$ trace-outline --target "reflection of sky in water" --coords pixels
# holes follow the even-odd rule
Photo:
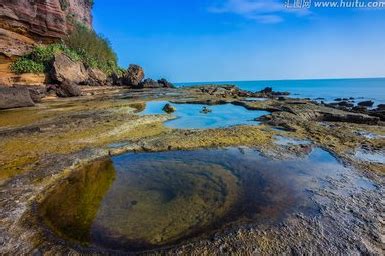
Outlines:
[[[302,140],[288,137],[280,136],[275,136],[274,138],[277,145],[285,146],[296,145],[307,145],[311,144],[311,142],[307,140]]]
[[[269,112],[263,111],[254,111],[248,110],[243,107],[230,104],[210,106],[195,104],[171,104],[177,108],[176,113],[172,113],[178,118],[165,122],[165,125],[172,128],[187,129],[198,129],[221,128],[239,125],[257,125],[260,123],[254,120],[257,118],[269,114]],[[169,102],[163,101],[155,101],[151,102],[148,102],[145,110],[141,114],[147,115],[152,114],[165,114],[161,109]],[[201,113],[202,109],[205,106],[213,112],[207,113]]]
[[[369,162],[377,163],[381,164],[385,164],[385,152],[383,151],[370,151],[362,149],[361,149],[357,151],[355,155],[356,158],[362,161]]]

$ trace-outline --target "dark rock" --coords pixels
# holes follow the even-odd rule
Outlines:
[[[32,99],[29,91],[27,88],[23,88],[19,87],[20,88],[10,87],[0,87],[0,109],[7,109],[14,108],[27,107],[34,106],[34,103]]]
[[[291,94],[288,92],[280,92],[272,91],[274,90],[270,87],[266,87],[266,88],[260,91],[255,93],[254,96],[254,97],[267,98],[274,98],[282,96],[287,96]]]
[[[361,124],[376,125],[380,122],[380,118],[378,117],[371,116],[362,114],[347,114],[327,113],[323,113],[323,116],[322,121],[339,122],[356,123]]]
[[[342,101],[337,104],[340,106],[350,108],[354,107],[354,104],[347,101]]]
[[[143,68],[138,65],[131,64],[128,69],[125,75],[124,76],[124,83],[127,85],[135,87],[138,87],[140,83],[141,83],[145,76]]]
[[[36,103],[40,103],[43,97],[44,98],[46,95],[46,88],[38,87],[29,87],[28,89],[31,97],[34,102]]]
[[[163,108],[163,111],[167,113],[172,113],[176,111],[176,108],[170,104],[166,104]]]
[[[200,112],[206,114],[213,112],[212,111],[212,110],[205,106],[204,106]]]
[[[117,86],[123,86],[125,84],[124,79],[124,77],[117,75],[119,74],[114,73],[112,74],[108,77],[108,79],[112,85]]]
[[[381,121],[385,121],[385,109],[381,109],[377,108],[378,109],[372,110],[368,113],[370,114],[368,115],[376,117],[380,118]]]
[[[76,62],[72,60],[67,56],[62,53],[56,55],[53,62],[51,72],[51,78],[53,81],[61,83],[65,81],[69,81],[71,83],[78,84],[85,83],[89,80],[89,75],[83,64],[80,62]]]
[[[339,102],[337,101],[342,101],[342,98],[337,98],[333,100],[336,101]]]
[[[59,85],[56,85],[50,86],[48,90],[52,90],[55,91],[55,92],[58,97],[74,97],[81,96],[81,91],[79,87],[75,84],[70,82],[71,81],[65,81]]]
[[[375,104],[374,103],[373,101],[361,101],[363,102],[359,102],[358,105],[359,106],[371,107]]]
[[[273,88],[269,87],[266,87],[266,88],[260,91],[260,93],[269,94],[273,93]]]
[[[379,104],[377,108],[379,110],[385,110],[385,104]]]
[[[363,106],[356,106],[352,108],[352,111],[362,113],[367,113],[368,111],[367,107]]]
[[[159,88],[163,86],[156,81],[152,79],[146,79],[138,85],[138,88]]]
[[[158,83],[161,85],[162,85],[163,88],[175,88],[175,86],[171,83],[165,79],[163,78],[159,80],[158,79]]]

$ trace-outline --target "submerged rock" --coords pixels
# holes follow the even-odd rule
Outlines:
[[[205,106],[204,106],[200,112],[206,114],[207,114],[212,112],[212,110],[208,108]]]
[[[163,108],[163,111],[167,113],[174,113],[176,110],[176,108],[170,104],[166,104]]]
[[[7,109],[14,108],[27,107],[34,106],[34,103],[32,99],[29,91],[27,88],[15,87],[0,87],[0,109]]]

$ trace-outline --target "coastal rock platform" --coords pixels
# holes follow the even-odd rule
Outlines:
[[[134,253],[157,254],[227,254],[236,253],[269,255],[274,254],[301,254],[320,251],[330,255],[339,253],[381,255],[383,251],[384,215],[383,195],[385,191],[385,166],[378,162],[368,162],[354,156],[359,148],[371,152],[385,150],[385,125],[380,119],[366,114],[348,112],[305,99],[285,99],[273,97],[263,101],[250,102],[246,98],[254,96],[235,87],[224,86],[217,89],[207,86],[199,87],[130,90],[123,88],[84,93],[88,96],[76,98],[46,99],[32,107],[0,111],[0,210],[0,254],[79,254],[83,253],[102,254],[126,254],[131,252],[110,250],[63,239],[46,229],[37,213],[40,205],[51,192],[67,181],[70,176],[80,168],[96,160],[131,152],[184,151],[233,147],[252,148],[273,159],[289,159],[306,156],[314,147],[321,148],[334,156],[345,166],[355,170],[374,185],[363,192],[347,196],[336,191],[352,178],[354,174],[348,173],[340,180],[329,179],[329,184],[337,190],[321,190],[312,191],[314,203],[319,206],[316,216],[310,217],[300,213],[291,215],[278,225],[258,225],[254,223],[213,230],[210,235],[192,237],[164,247]],[[261,110],[271,113],[257,119],[262,125],[254,126],[244,125],[213,129],[171,129],[163,123],[176,117],[171,114],[147,115],[140,114],[146,107],[146,101],[170,101],[178,110],[178,104],[204,104],[208,106],[220,104],[233,104],[251,110]],[[280,145],[274,142],[277,135],[311,143]],[[362,136],[363,132],[379,135],[370,137]]]

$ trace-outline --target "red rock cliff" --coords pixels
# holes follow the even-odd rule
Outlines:
[[[81,22],[90,28],[92,25],[92,16],[91,11],[92,7],[91,0],[0,0],[0,80],[4,80],[9,72],[8,68],[9,64],[14,57],[20,56],[27,52],[35,43],[39,43],[52,42],[58,40],[66,35],[71,31],[73,22],[76,21]]]

